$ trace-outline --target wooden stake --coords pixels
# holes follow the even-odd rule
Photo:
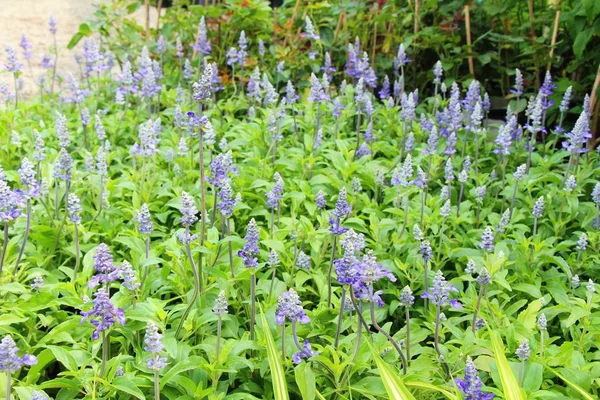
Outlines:
[[[599,137],[598,126],[598,118],[600,111],[600,104],[597,100],[597,92],[600,85],[600,65],[599,65],[594,83],[590,97],[590,110],[593,114],[592,133],[592,137],[588,143],[590,149],[594,147]]]
[[[528,0],[528,13],[530,25],[530,30],[531,42],[533,48],[536,44],[536,40],[535,27],[534,17],[533,0]],[[536,87],[538,90],[541,84],[540,81],[539,67],[538,62],[538,58],[535,50],[533,54],[533,58],[535,69],[535,73]]]
[[[560,10],[557,10],[556,13],[553,32],[551,43],[551,46],[549,55],[549,59],[547,67],[547,70],[550,70],[551,68],[554,51],[557,38],[558,29],[559,25],[560,15],[561,14]]]
[[[146,38],[147,42],[150,38],[150,5],[149,0],[145,0],[145,6],[146,18],[145,22]]]
[[[420,0],[415,0],[415,9],[414,28],[414,33],[415,37],[417,35],[419,31],[420,11]]]
[[[377,41],[378,29],[377,17],[379,12],[379,8],[378,3],[375,3],[375,18],[373,38],[372,45],[371,61],[371,65],[374,66],[375,56],[376,45]]]
[[[157,10],[158,14],[157,15],[157,19],[156,28],[157,32],[159,32],[160,26],[160,19],[162,7],[163,0],[158,0],[157,6]]]
[[[471,27],[470,20],[470,5],[467,3],[464,7],[465,18],[466,32],[466,37],[468,48],[468,53],[469,71],[472,76],[475,77],[474,67],[474,63],[472,53]]]

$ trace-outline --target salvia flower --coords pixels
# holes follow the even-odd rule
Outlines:
[[[13,371],[18,371],[23,365],[31,366],[37,364],[38,361],[36,357],[30,354],[25,354],[20,357],[17,354],[19,350],[16,345],[16,344],[10,335],[6,335],[0,343],[0,370],[9,374]]]
[[[258,227],[253,217],[248,224],[246,237],[245,238],[245,243],[242,250],[238,251],[238,256],[240,256],[244,265],[248,268],[256,269],[258,265],[257,259],[259,252],[258,244],[259,238],[259,232]]]
[[[120,270],[120,274],[123,281],[123,286],[129,290],[134,291],[138,289],[141,285],[138,281],[136,272],[128,261],[123,261]]]
[[[414,239],[418,242],[422,241],[424,238],[424,234],[418,224],[415,224],[413,227],[413,235]]]
[[[56,136],[59,142],[59,147],[64,148],[68,147],[70,143],[70,136],[68,130],[66,117],[57,111],[56,115],[55,126],[55,130]]]
[[[331,213],[338,218],[343,218],[347,216],[352,212],[352,206],[348,203],[347,198],[347,193],[346,188],[342,188],[339,193],[335,208]]]
[[[429,241],[425,240],[423,240],[420,246],[420,252],[422,257],[425,262],[429,261],[433,256],[433,252]]]
[[[326,208],[327,205],[325,197],[325,193],[321,190],[319,190],[316,195],[315,200],[316,205],[319,209],[323,209]]]
[[[494,241],[494,235],[491,227],[487,226],[484,230],[480,240],[481,241],[477,243],[477,246],[486,252],[493,252],[495,248]]]
[[[311,259],[304,251],[300,251],[297,256],[296,266],[302,269],[309,270],[311,266]]]
[[[587,151],[586,145],[589,139],[592,138],[592,135],[589,123],[589,117],[588,113],[584,110],[580,115],[575,124],[572,130],[566,134],[567,140],[566,142],[563,142],[563,147],[568,151],[572,153],[582,153]]]
[[[35,198],[39,197],[40,193],[40,184],[35,178],[36,175],[33,164],[25,157],[22,160],[20,169],[18,170],[21,184],[23,185],[25,189],[23,192],[25,198]]]
[[[75,193],[69,193],[67,201],[67,210],[69,214],[69,220],[74,224],[81,224],[81,218],[80,213],[82,212],[82,208],[80,203],[80,199],[78,197]]]
[[[451,212],[451,200],[449,199],[448,198],[440,209],[440,215],[444,218],[450,217],[449,216]],[[443,187],[446,188],[447,188],[447,186]]]
[[[199,220],[197,216],[198,211],[195,205],[194,199],[186,192],[182,190],[181,199],[181,206],[180,211],[183,217],[180,217],[180,221],[184,227],[189,227]]]
[[[124,326],[126,321],[124,312],[121,308],[116,308],[110,299],[107,291],[102,287],[94,294],[93,307],[89,312],[81,311],[82,317],[80,325],[84,322],[89,319],[91,324],[95,327],[92,337],[93,340],[97,340],[100,336],[101,333],[107,330],[117,322]]]
[[[542,216],[544,208],[544,197],[542,196],[540,197],[539,197],[534,205],[532,214],[535,218],[539,218]]]
[[[573,275],[571,279],[571,284],[574,290],[580,286],[580,279],[578,275]]]
[[[88,285],[89,288],[93,288],[99,284],[103,284],[118,280],[121,274],[120,268],[115,265],[114,262],[113,257],[107,245],[102,242],[97,248],[94,257],[94,268],[97,272],[91,279]]]
[[[488,270],[484,267],[480,270],[480,271],[478,276],[476,280],[479,285],[484,286],[489,285],[491,282],[492,278]]]
[[[292,359],[295,364],[300,364],[302,360],[302,359],[306,358],[307,359],[317,355],[321,353],[317,352],[313,352],[312,348],[308,339],[306,339],[303,346],[302,351],[297,352],[293,355]]]
[[[522,342],[517,349],[515,353],[521,362],[522,361],[526,361],[530,358],[531,352],[530,346],[528,340],[523,340]]]
[[[280,263],[280,261],[278,253],[276,250],[272,249],[269,254],[268,257],[267,264],[272,268],[276,268]]]
[[[71,171],[73,162],[72,158],[65,148],[61,148],[57,157],[54,164],[53,173],[54,178],[62,180],[67,181],[71,179]]]
[[[23,69],[23,64],[18,61],[16,51],[11,45],[6,48],[6,61],[3,67],[9,72],[15,74]]]
[[[475,191],[475,197],[477,202],[482,203],[485,197],[487,189],[485,185],[477,187],[476,187],[474,193]]]
[[[495,397],[495,395],[491,393],[486,393],[481,391],[482,383],[478,375],[476,367],[471,357],[467,357],[464,379],[459,378],[455,378],[455,382],[457,386],[462,393],[465,400],[489,400]]]
[[[213,313],[218,316],[228,314],[228,304],[226,296],[224,291],[220,291],[215,302],[215,304],[213,308]]]
[[[563,189],[564,190],[569,193],[573,191],[577,186],[577,182],[575,177],[574,175],[570,175],[565,182],[565,185]]]
[[[275,317],[275,322],[279,325],[283,324],[287,318],[291,322],[297,322],[303,324],[309,323],[310,319],[306,314],[303,308],[299,296],[293,288],[285,292],[279,297]]]
[[[154,229],[153,224],[148,206],[145,202],[141,207],[136,219],[139,225],[138,229],[141,234],[148,235],[152,233]]]
[[[541,313],[538,318],[537,323],[538,328],[541,330],[546,330],[547,328],[547,319],[544,313]]]
[[[410,307],[414,304],[415,298],[412,291],[409,286],[405,286],[402,290],[399,299],[400,305],[404,307]]]
[[[205,16],[202,16],[198,27],[198,31],[196,43],[194,44],[193,49],[202,54],[206,55],[210,54],[212,48],[210,42],[207,37],[207,32],[205,20]]]
[[[199,81],[192,84],[193,93],[193,97],[195,101],[202,102],[208,101],[212,99],[212,84],[214,70],[209,63],[205,64],[203,72]]]
[[[588,238],[585,232],[582,232],[577,242],[576,249],[579,251],[584,251],[587,249],[588,243]]]
[[[30,400],[50,400],[50,398],[47,394],[42,391],[33,391],[31,395],[31,396]]]
[[[466,273],[470,274],[474,274],[476,271],[476,266],[475,262],[471,259],[469,259],[466,266],[465,271]]]
[[[34,279],[30,286],[33,291],[38,292],[41,290],[44,285],[44,280],[42,276],[41,275],[37,275]]]
[[[227,180],[230,173],[237,175],[238,173],[236,166],[233,163],[233,155],[231,151],[227,151],[219,154],[214,157],[210,164],[210,169],[212,177],[208,178],[207,176],[207,181],[213,185],[213,186],[218,187],[226,180]]]
[[[509,91],[519,97],[523,95],[523,90],[524,86],[523,81],[523,76],[520,70],[516,68],[515,73],[515,83],[514,88]]]
[[[426,298],[430,300],[432,304],[443,306],[447,304],[454,308],[461,308],[462,304],[455,299],[450,299],[450,293],[459,291],[451,284],[447,282],[441,270],[438,270],[433,280],[433,286],[426,291],[421,297]]]
[[[439,84],[441,83],[441,79],[443,75],[443,67],[441,61],[438,60],[434,66],[433,73],[435,78],[434,79],[434,84]]]
[[[299,97],[297,94],[292,82],[289,79],[286,86],[286,89],[285,102],[290,105],[291,105],[295,104]]]
[[[596,290],[594,281],[590,278],[586,286],[587,291],[591,293],[594,293]]]
[[[513,176],[516,180],[518,182],[523,180],[526,175],[526,171],[527,169],[526,164],[523,164],[519,166],[513,174]]]
[[[144,349],[146,351],[152,353],[152,357],[146,359],[147,367],[154,370],[160,370],[166,366],[167,359],[164,357],[159,357],[164,348],[162,341],[163,335],[159,333],[159,327],[151,320],[147,322],[146,335],[144,341],[145,346]]]
[[[232,189],[228,180],[225,180],[223,184],[220,187],[218,194],[219,204],[218,202],[217,207],[220,211],[223,216],[227,217],[233,214],[233,210],[235,206],[236,202],[234,198]]]

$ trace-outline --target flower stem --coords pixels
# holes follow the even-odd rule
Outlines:
[[[27,199],[26,223],[25,231],[23,237],[23,242],[20,249],[16,262],[13,272],[13,276],[17,276],[18,268],[22,258],[30,231],[31,221],[31,199]]]
[[[328,307],[331,307],[332,289],[332,276],[334,261],[336,249],[337,239],[337,235],[334,235],[332,247],[332,252],[329,269],[328,272],[328,299],[327,301]]]
[[[102,349],[102,355],[101,370],[100,375],[103,376],[106,368],[106,364],[108,357],[108,337],[106,333],[106,331],[102,331],[102,345],[101,343]]]
[[[472,332],[475,333],[476,329],[476,324],[477,316],[480,306],[481,302],[485,289],[485,285],[481,285],[473,316],[472,323]]]
[[[540,333],[540,357],[543,357],[544,355],[544,339],[545,333],[544,335],[545,330],[541,330]]]
[[[362,335],[362,323],[361,324],[363,307],[362,301],[360,301],[358,307],[356,310],[358,314],[357,325],[357,335],[355,349],[353,357],[353,362],[355,361],[358,355],[361,343]],[[364,320],[362,321],[364,324]]]
[[[160,386],[159,371],[158,369],[154,369],[154,396],[155,400],[160,400]]]
[[[189,243],[185,245],[188,258],[190,262],[192,271],[194,276],[194,290],[192,298],[183,313],[176,331],[175,337],[177,337],[183,325],[188,314],[196,300],[198,296],[200,290],[199,277],[194,260],[192,255],[191,250]],[[189,227],[186,227],[186,236],[189,235]]]
[[[6,400],[10,400],[11,394],[11,371],[10,369],[5,371],[6,377],[6,387],[5,396]]]
[[[337,348],[339,343],[339,336],[340,336],[343,319],[344,308],[345,302],[345,296],[346,290],[345,286],[342,286],[342,291],[340,299],[341,299],[339,312],[337,324],[336,334],[335,338],[334,347]]]
[[[446,375],[446,379],[450,378],[449,377],[449,371],[448,367],[440,350],[439,349],[439,333],[441,324],[440,320],[441,312],[441,308],[439,304],[437,304],[436,307],[435,331],[434,336],[434,347],[439,357],[443,367]]]
[[[256,277],[255,273],[251,273],[251,308],[250,331],[250,340],[252,340],[253,341],[255,336],[254,331],[255,320],[256,308]]]
[[[286,327],[285,323],[282,323],[282,335],[281,340],[282,358],[285,359],[286,355],[286,348],[285,341],[286,331]]]
[[[201,129],[199,129],[198,138],[199,136],[199,166],[200,176],[201,198],[201,223],[200,246],[199,259],[198,272],[199,290],[202,291],[203,263],[203,255],[202,248],[204,243],[206,228],[206,189],[205,185],[204,162],[203,137],[203,133]],[[202,105],[200,102],[199,107],[199,117],[202,117]]]
[[[406,352],[407,364],[410,360],[410,314],[409,309],[410,308],[406,307]]]
[[[370,307],[371,321],[376,330],[383,334],[397,351],[402,361],[403,373],[406,374],[407,372],[407,362],[405,357],[397,342],[393,338],[390,334],[380,327],[377,322],[375,313],[374,304],[373,302],[370,302]]]
[[[74,268],[73,277],[73,279],[74,283],[77,279],[78,270],[80,265],[80,251],[79,236],[79,232],[77,224],[74,224],[74,235],[76,263]]]
[[[228,245],[229,259],[230,267],[232,278],[235,278],[235,273],[233,263],[232,243],[229,240]],[[228,218],[226,223],[227,229],[227,236],[231,235],[230,225],[230,221]]]
[[[428,264],[426,260],[424,260],[424,284],[425,290],[428,290],[428,284],[429,286],[428,279]],[[424,301],[424,308],[426,314],[428,311],[428,305],[429,303],[427,298],[425,298]]]
[[[217,365],[219,361],[220,351],[221,334],[222,328],[222,320],[221,315],[218,315],[217,324],[217,336],[216,349],[215,354],[216,352],[215,360],[215,362]]]
[[[0,277],[2,272],[5,256],[6,251],[8,246],[8,224],[5,220],[4,225],[3,232],[4,236],[2,250],[0,256]]]

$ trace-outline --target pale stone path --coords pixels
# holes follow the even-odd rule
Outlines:
[[[74,59],[74,51],[69,51],[66,47],[71,38],[78,30],[79,25],[87,19],[91,18],[99,3],[111,0],[0,0],[0,82],[9,82],[10,91],[14,91],[13,78],[3,69],[6,58],[5,48],[10,45],[16,49],[20,61],[25,65],[23,77],[24,89],[24,97],[38,94],[38,89],[34,82],[24,59],[22,50],[19,46],[22,34],[25,33],[33,47],[33,56],[31,63],[34,78],[43,72],[40,63],[43,55],[48,53],[52,45],[52,36],[47,28],[50,15],[54,16],[57,22],[57,41],[59,52],[58,67],[60,75],[78,72],[78,67]],[[134,17],[142,26],[145,22],[143,8],[134,13]],[[151,26],[156,26],[156,10],[151,8]],[[76,53],[82,50],[75,48]]]

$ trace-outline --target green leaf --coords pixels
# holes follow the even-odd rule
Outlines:
[[[526,398],[522,390],[519,386],[518,382],[508,361],[504,353],[504,347],[498,333],[490,330],[491,341],[495,359],[497,364],[498,371],[502,385],[505,400],[525,400]]]
[[[414,388],[438,392],[442,394],[447,398],[453,400],[460,400],[458,397],[449,391],[440,387],[427,382],[415,381],[408,381],[404,383],[407,387]]]
[[[145,396],[138,387],[132,380],[122,377],[116,377],[111,385],[111,386],[118,390],[126,393],[135,397],[135,398],[145,400]]]
[[[267,355],[272,379],[274,400],[289,400],[289,396],[283,367],[281,361],[281,357],[277,349],[266,318],[261,308],[260,312],[262,324],[262,330],[266,344]]]
[[[578,385],[572,382],[555,370],[547,366],[546,365],[546,369],[562,380],[569,386],[579,393],[583,399],[589,400],[593,400],[594,398]]]
[[[588,43],[591,38],[593,33],[591,29],[587,29],[578,33],[573,44],[573,52],[577,59],[582,59],[584,51]]]
[[[55,346],[48,346],[47,348],[52,352],[57,361],[64,365],[68,370],[72,372],[77,371],[78,367],[77,366],[77,362],[73,356],[66,350],[61,347]]]
[[[308,363],[302,363],[294,369],[295,375],[295,379],[298,386],[302,395],[303,400],[314,400],[316,395],[315,380],[315,376],[313,372]]]
[[[371,350],[371,352],[375,361],[383,383],[387,393],[390,399],[405,400],[416,400],[400,378],[399,379],[398,373],[392,370],[379,356],[370,342],[367,342]]]

